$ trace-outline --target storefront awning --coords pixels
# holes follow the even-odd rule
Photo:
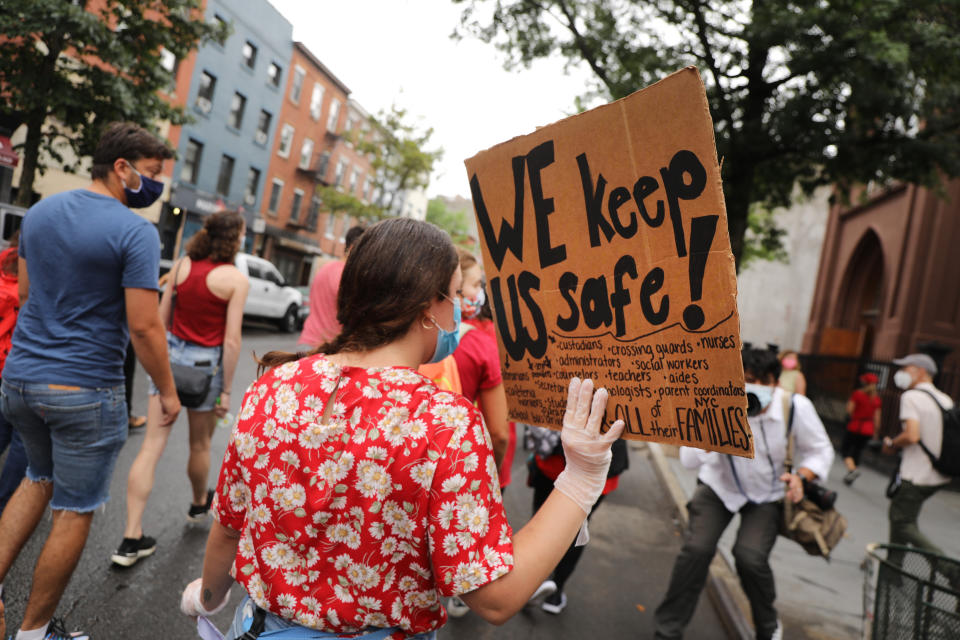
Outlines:
[[[17,166],[19,161],[19,156],[14,152],[12,143],[8,137],[0,136],[0,165],[13,168]]]

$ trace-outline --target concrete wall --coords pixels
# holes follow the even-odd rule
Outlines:
[[[777,224],[787,232],[783,241],[790,260],[786,263],[763,261],[748,265],[738,276],[738,305],[741,323],[741,340],[757,344],[774,343],[783,348],[799,349],[806,331],[815,289],[819,262],[828,220],[830,187],[822,187],[808,200],[797,194],[797,202],[790,209],[779,209],[774,213]]]

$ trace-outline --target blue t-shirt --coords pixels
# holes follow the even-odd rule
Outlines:
[[[160,248],[158,232],[150,222],[134,213],[115,198],[80,189],[45,198],[28,210],[22,223],[18,255],[26,261],[30,287],[27,301],[20,311],[11,349],[3,373],[4,378],[22,382],[62,384],[92,388],[118,385],[124,381],[123,363],[129,338],[125,309],[125,288],[157,289]]]

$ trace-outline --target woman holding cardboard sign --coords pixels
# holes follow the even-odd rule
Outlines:
[[[615,423],[607,434],[598,433],[608,396],[604,389],[594,393],[592,381],[571,380],[562,434],[568,465],[543,507],[523,529],[513,536],[503,509],[493,457],[478,411],[461,396],[440,390],[415,370],[420,364],[445,358],[456,345],[461,278],[456,252],[447,234],[427,223],[397,217],[372,226],[360,238],[347,259],[339,289],[337,317],[344,328],[334,340],[307,354],[268,353],[261,362],[270,368],[247,392],[222,468],[213,509],[215,519],[207,543],[203,575],[185,589],[180,608],[189,615],[208,615],[225,606],[234,577],[249,594],[236,612],[230,636],[268,631],[300,638],[349,633],[368,638],[432,638],[447,618],[439,597],[458,595],[485,620],[500,624],[518,611],[563,555],[604,486],[612,442],[622,433],[623,423]]]

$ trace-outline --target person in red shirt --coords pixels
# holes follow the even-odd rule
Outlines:
[[[341,260],[331,260],[319,268],[311,282],[309,300],[310,311],[302,330],[298,345],[299,349],[309,350],[317,347],[334,338],[340,332],[341,326],[337,319],[337,295],[340,281],[345,262]],[[344,237],[345,257],[348,255],[353,245],[365,229],[360,226],[354,226],[348,230]]]
[[[204,369],[213,375],[209,393],[201,404],[188,410],[190,454],[187,471],[194,494],[187,518],[195,522],[203,521],[209,511],[213,492],[207,485],[210,463],[210,443],[217,419],[226,416],[230,407],[230,392],[240,351],[243,310],[249,287],[249,280],[233,263],[245,236],[245,221],[238,212],[222,211],[206,217],[203,229],[191,238],[186,247],[186,256],[175,262],[160,303],[160,315],[167,323],[167,341],[171,362]],[[173,427],[160,425],[161,414],[158,392],[151,380],[146,433],[141,448],[130,469],[127,486],[127,514],[123,540],[111,558],[115,564],[128,567],[155,551],[156,540],[143,534],[142,519],[153,484],[156,467]]]
[[[846,485],[850,486],[860,474],[858,467],[861,454],[866,445],[875,434],[876,428],[880,423],[881,407],[881,399],[877,391],[878,377],[872,373],[864,373],[858,378],[862,386],[853,392],[845,407],[849,418],[841,449],[845,465],[848,471],[843,480]]]
[[[455,249],[447,234],[429,223],[394,217],[366,229],[346,261],[338,297],[338,314],[344,328],[332,342],[307,354],[266,353],[261,362],[270,369],[248,389],[220,471],[202,577],[189,584],[181,597],[181,610],[188,615],[211,615],[227,604],[231,583],[239,581],[248,594],[236,611],[228,637],[266,632],[277,638],[329,637],[310,630],[356,637],[431,640],[447,618],[441,597],[458,595],[487,621],[502,623],[519,610],[565,552],[603,488],[610,460],[610,444],[622,433],[623,423],[617,421],[606,435],[599,433],[608,393],[589,382],[572,378],[562,434],[568,465],[537,515],[514,536],[505,515],[490,443],[478,410],[460,394],[443,391],[416,370],[421,363],[440,361],[455,349],[460,317],[459,291],[462,278]]]
[[[472,329],[461,333],[459,345],[452,355],[456,362],[461,385],[461,393],[479,408],[491,437],[495,459],[500,473],[501,489],[509,484],[509,467],[506,456],[511,440],[510,435],[512,423],[508,420],[507,402],[502,379],[494,326],[485,297],[482,268],[474,255],[462,249],[457,249],[463,276],[461,299],[463,322]]]
[[[11,246],[0,252],[0,376],[12,343],[12,337],[20,304],[18,288],[18,265],[17,244],[19,231],[11,237]],[[0,514],[26,474],[27,460],[24,445],[17,431],[0,412],[0,455],[9,445],[9,449],[0,474]]]

